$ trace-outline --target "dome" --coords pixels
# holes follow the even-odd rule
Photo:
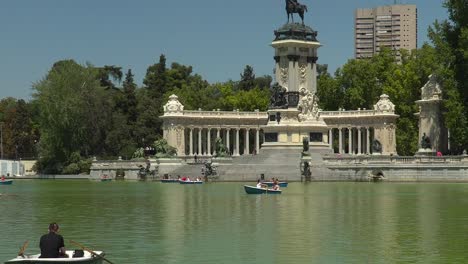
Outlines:
[[[304,25],[300,23],[287,23],[278,29],[274,31],[275,37],[275,41],[292,39],[295,40],[312,41],[316,42],[317,31],[314,31],[311,27]]]

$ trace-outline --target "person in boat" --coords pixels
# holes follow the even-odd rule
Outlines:
[[[5,181],[5,176],[3,174],[1,177],[1,181]]]
[[[273,190],[279,190],[280,188],[278,180],[276,180],[274,181]]]
[[[262,187],[262,182],[259,180],[257,180],[257,184],[256,187],[258,188],[262,188],[263,186]]]
[[[39,247],[40,245],[41,254],[39,258],[64,258],[68,257],[65,250],[64,240],[62,236],[58,234],[59,230],[59,227],[57,223],[51,223],[49,226],[49,233],[44,235],[40,238],[40,242]]]

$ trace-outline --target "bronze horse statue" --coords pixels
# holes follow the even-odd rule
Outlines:
[[[291,15],[291,19],[294,24],[293,14],[296,13],[300,16],[302,20],[302,24],[304,24],[304,12],[307,12],[307,6],[299,3],[298,4],[297,0],[285,0],[286,4],[286,8],[287,16],[288,18],[287,23],[289,23],[289,18]]]

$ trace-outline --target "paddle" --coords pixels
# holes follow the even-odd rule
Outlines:
[[[19,253],[18,251],[18,256],[24,257],[24,252],[26,249],[28,245],[29,241],[27,240],[20,249]]]
[[[71,243],[76,245],[80,247],[82,249],[86,251],[87,251],[93,255],[101,258],[107,262],[111,264],[113,264],[112,262],[107,259],[103,256],[99,254],[98,254],[92,250],[79,243],[72,240],[70,240]]]

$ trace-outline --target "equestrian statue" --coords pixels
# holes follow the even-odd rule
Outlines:
[[[302,24],[304,25],[304,12],[307,12],[307,6],[303,4],[301,4],[296,0],[285,0],[286,2],[286,8],[287,16],[288,18],[287,23],[289,23],[289,18],[291,15],[291,19],[294,24],[293,14],[296,13],[300,16],[302,20]]]

